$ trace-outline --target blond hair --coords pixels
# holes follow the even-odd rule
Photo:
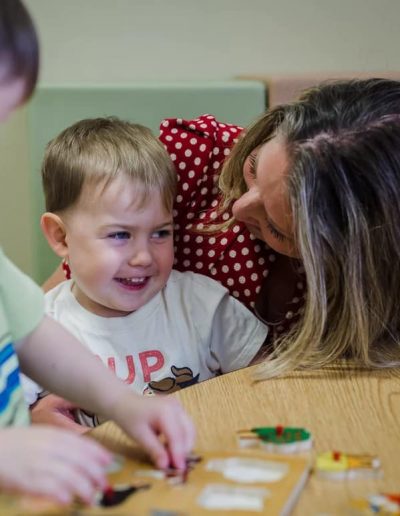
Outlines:
[[[224,206],[229,205],[246,191],[243,175],[243,165],[246,158],[256,147],[277,136],[283,141],[289,160],[287,186],[295,227],[295,240],[305,268],[307,285],[304,313],[296,327],[276,342],[274,352],[259,366],[257,377],[261,379],[288,372],[298,367],[318,368],[344,356],[365,367],[388,367],[400,365],[400,312],[398,308],[400,283],[400,82],[381,79],[370,79],[327,83],[307,91],[297,102],[274,108],[249,128],[233,150],[221,174],[220,185],[224,198]]]
[[[167,211],[171,211],[176,191],[177,176],[172,161],[163,146],[148,128],[113,117],[82,120],[65,129],[54,139],[47,146],[42,167],[42,181],[45,198],[46,210],[52,212],[61,212],[71,207],[78,201],[84,185],[92,184],[96,185],[101,184],[105,187],[122,173],[129,179],[138,182],[143,186],[143,197],[140,201],[145,202],[154,188],[161,192],[163,204]]]

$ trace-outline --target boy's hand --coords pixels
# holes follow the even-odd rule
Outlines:
[[[192,449],[195,434],[193,424],[177,400],[171,397],[148,398],[135,393],[101,362],[74,337],[57,322],[46,316],[33,332],[23,339],[15,343],[21,368],[24,373],[47,390],[67,398],[83,408],[115,421],[129,435],[145,448],[157,466],[163,468],[170,466],[184,470],[186,457]],[[159,436],[163,436],[164,444],[159,440]],[[55,341],[63,344],[55,347]]]
[[[176,398],[164,396],[154,397],[141,396],[129,391],[118,402],[114,408],[112,417],[121,427],[127,433],[146,449],[157,467],[164,469],[171,466],[183,470],[186,466],[186,458],[193,448],[195,436],[194,425]],[[158,437],[162,435],[163,441]]]
[[[77,406],[62,398],[52,394],[50,394],[39,400],[35,404],[31,409],[31,419],[33,424],[43,424],[56,426],[70,430],[75,433],[79,433],[83,434],[91,429],[87,427],[76,423],[74,419],[74,410]]]
[[[147,450],[155,464],[162,469],[171,465],[182,470],[185,466],[185,458],[192,448],[194,443],[194,427],[189,418],[184,412],[180,404],[175,398],[163,397],[152,398],[139,396],[129,392],[127,400],[124,396],[124,402],[120,402],[116,408],[115,421],[132,437]],[[32,422],[36,424],[49,424],[83,434],[91,429],[79,424],[74,421],[73,412],[76,406],[60,397],[50,394],[37,402],[31,411]],[[164,438],[164,445],[158,437],[161,434]]]
[[[96,490],[103,490],[107,485],[105,469],[112,459],[111,454],[95,441],[58,428],[42,426],[29,427],[8,427],[0,430],[0,489],[6,491],[14,491],[49,497],[62,504],[70,503],[76,495],[86,503],[92,503]]]

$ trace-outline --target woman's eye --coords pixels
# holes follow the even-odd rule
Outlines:
[[[281,233],[267,220],[266,222],[268,229],[270,232],[277,240],[282,241],[286,240],[287,238],[286,236]]]
[[[122,240],[129,239],[130,237],[130,233],[125,231],[118,231],[120,232],[115,232],[108,235],[109,238],[116,240]]]

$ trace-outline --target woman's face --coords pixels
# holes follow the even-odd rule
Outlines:
[[[285,148],[281,140],[275,137],[253,151],[245,161],[243,169],[244,178],[248,189],[233,205],[233,214],[236,219],[245,223],[251,233],[258,238],[265,241],[269,246],[277,252],[288,256],[297,257],[298,253],[294,245],[293,232],[293,222],[289,203],[285,177],[288,169],[288,160]]]

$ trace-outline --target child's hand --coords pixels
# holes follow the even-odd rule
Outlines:
[[[140,396],[128,391],[118,402],[114,408],[112,418],[134,439],[147,450],[157,467],[164,469],[170,466],[180,469],[184,469],[186,465],[186,457],[191,451],[194,444],[195,432],[194,425],[176,398],[164,396],[152,397]],[[163,435],[163,442],[158,438]]]
[[[179,469],[184,469],[186,457],[192,449],[195,434],[193,424],[177,400],[171,397],[150,398],[136,394],[92,354],[80,344],[78,340],[55,321],[46,316],[34,331],[15,345],[22,371],[47,390],[67,398],[84,409],[113,420],[129,435],[145,448],[158,467],[165,468],[171,465]],[[55,346],[54,342],[62,343],[62,346]],[[160,434],[165,442],[159,440]]]
[[[41,424],[52,425],[67,429],[77,433],[84,433],[90,430],[90,428],[76,423],[74,417],[74,411],[77,407],[76,405],[56,395],[50,394],[37,401],[31,410],[31,419],[33,424]]]
[[[32,427],[8,427],[0,430],[0,490],[21,492],[49,497],[60,503],[66,504],[71,502],[76,495],[86,503],[92,502],[96,490],[103,490],[107,484],[105,468],[111,460],[111,454],[96,442],[88,438],[82,437],[67,431],[56,428],[37,425]]]

